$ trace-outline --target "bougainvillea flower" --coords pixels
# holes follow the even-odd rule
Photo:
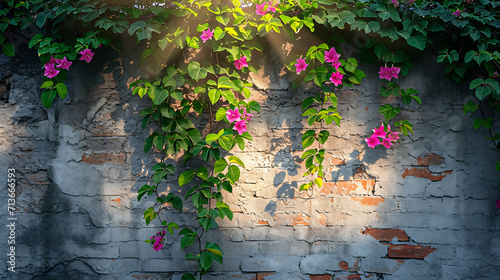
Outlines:
[[[84,51],[78,52],[83,56],[78,60],[83,60],[87,62],[88,64],[91,61],[94,54],[90,49],[85,49]]]
[[[55,69],[55,64],[48,64],[48,62],[45,66],[45,70],[44,75],[49,78],[53,78],[57,76],[57,74],[61,71]]]
[[[308,65],[303,58],[300,58],[296,60],[298,62],[295,65],[296,69],[296,73],[299,74],[306,69]]]
[[[153,249],[156,251],[160,251],[162,249],[163,245],[163,244],[155,242],[153,245]]]
[[[382,143],[381,142],[379,138],[372,135],[373,136],[369,138],[365,138],[365,140],[367,144],[370,148],[374,148],[378,145]]]
[[[69,70],[69,68],[72,64],[72,62],[68,61],[66,57],[62,58],[64,59],[56,59],[56,61],[57,65],[58,63],[57,68],[61,68],[67,70]]]
[[[409,0],[408,3],[408,5],[410,5],[416,0]]]
[[[272,13],[276,12],[276,9],[272,1],[271,2],[270,0],[268,9],[272,12],[274,12]]]
[[[247,58],[245,56],[241,56],[243,57],[239,57],[241,58],[234,61],[234,63],[235,67],[239,70],[244,67],[248,67],[248,64],[246,60]]]
[[[387,148],[391,148],[391,147],[393,144],[390,138],[384,138],[382,142],[382,145]]]
[[[342,83],[343,74],[338,72],[333,72],[330,78],[330,81],[336,86],[341,85],[339,84],[343,84]]]
[[[48,62],[43,65],[45,66],[52,65],[56,64],[56,59],[53,57],[52,56]]]
[[[398,7],[399,5],[399,1],[397,0],[391,0],[391,1],[394,6],[394,7]]]
[[[383,124],[378,128],[379,129],[375,128],[373,129],[373,133],[374,131],[373,137],[380,137],[385,138],[387,135],[387,131],[386,133],[385,128]]]
[[[341,65],[341,62],[337,60],[338,61],[333,62],[332,65],[333,66],[334,66],[337,71],[338,69]]]
[[[497,200],[496,202],[496,206],[499,210],[500,208],[500,200]]]
[[[340,58],[340,54],[337,53],[334,47],[332,47],[329,51],[325,51],[325,62],[329,62],[334,63],[338,62],[339,58]]]
[[[460,17],[461,13],[461,11],[457,9],[456,11],[451,14],[454,15],[456,17]]]
[[[396,142],[396,140],[398,140],[400,138],[398,134],[400,133],[398,132],[390,132],[388,136],[389,139],[391,139],[391,141]]]
[[[386,79],[390,81],[393,78],[398,78],[398,75],[400,71],[400,67],[396,67],[392,66],[393,67],[380,67],[379,75],[380,79]]]
[[[243,113],[243,117],[241,117],[247,121],[247,122],[250,121],[253,116],[253,114],[249,113],[246,112],[246,108],[244,108]]]
[[[241,115],[238,108],[233,109],[235,110],[228,109],[228,111],[226,113],[227,119],[230,123],[235,122],[237,122],[241,120]]]
[[[203,40],[204,44],[205,42],[213,37],[214,31],[211,31],[209,27],[207,30],[203,31],[202,35],[199,37]]]
[[[266,5],[266,3],[264,3],[260,5],[256,5],[256,14],[263,16],[266,14],[267,10],[268,9],[264,10],[264,9]]]
[[[247,128],[245,120],[239,120],[241,121],[237,121],[234,126],[233,129],[237,131],[239,135],[242,135],[244,131],[245,133],[247,130]]]

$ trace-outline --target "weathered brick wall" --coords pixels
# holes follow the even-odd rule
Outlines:
[[[259,58],[264,67],[258,75],[252,75],[253,97],[264,109],[253,118],[249,128],[254,140],[245,152],[233,152],[247,164],[241,181],[227,197],[235,219],[219,221],[220,229],[209,232],[206,239],[220,243],[225,253],[224,265],[215,265],[213,274],[202,279],[497,279],[499,272],[499,216],[494,201],[498,196],[498,177],[493,168],[500,155],[482,134],[472,128],[472,117],[463,115],[461,108],[469,91],[446,80],[433,56],[418,62],[411,74],[402,80],[402,87],[413,87],[419,91],[423,101],[422,107],[409,107],[402,114],[415,124],[415,134],[398,141],[393,149],[368,149],[364,141],[371,129],[382,122],[377,110],[381,102],[392,101],[378,96],[380,82],[375,65],[361,66],[368,76],[362,86],[338,91],[339,111],[343,118],[342,127],[328,126],[331,136],[324,146],[328,150],[326,184],[319,190],[299,192],[305,163],[300,159],[302,133],[309,128],[299,112],[302,99],[315,91],[313,86],[293,91],[277,57],[286,55],[287,47]],[[193,269],[193,264],[184,260],[178,239],[169,238],[167,248],[158,253],[142,241],[157,232],[157,228],[147,227],[142,219],[143,211],[153,202],[137,203],[136,192],[147,181],[155,154],[144,155],[142,145],[148,131],[141,131],[138,113],[148,104],[127,90],[126,79],[135,73],[131,58],[120,58],[108,53],[100,53],[93,64],[72,66],[68,98],[46,111],[39,100],[42,73],[35,58],[27,54],[15,59],[0,56],[0,181],[5,185],[8,167],[17,169],[16,273],[7,272],[8,235],[6,206],[0,212],[1,228],[0,233],[1,279],[180,279],[182,271]],[[196,226],[191,204],[185,202],[186,213],[169,212],[169,218],[183,226]],[[7,202],[7,190],[1,189],[2,206]],[[171,189],[177,191],[174,175],[170,180]],[[206,119],[204,115],[197,123],[201,126]]]

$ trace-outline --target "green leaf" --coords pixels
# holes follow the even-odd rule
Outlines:
[[[477,78],[478,79],[474,79],[470,84],[469,89],[473,89],[477,87],[482,84],[484,84],[485,81],[483,79]]]
[[[304,151],[302,155],[301,156],[302,159],[304,159],[309,156],[312,155],[316,154],[317,153],[317,149],[310,149],[305,151]]]
[[[498,171],[500,171],[500,162],[499,160],[496,164],[495,170]]]
[[[48,89],[42,93],[41,97],[43,105],[47,108],[50,108],[57,94],[56,90]]]
[[[407,43],[411,46],[418,49],[423,51],[425,49],[426,45],[427,38],[423,35],[422,34],[418,34],[414,36],[411,36],[407,39]]]
[[[319,188],[321,188],[323,184],[323,181],[321,177],[316,177],[318,178],[314,179],[314,181]]]
[[[189,246],[193,244],[196,239],[196,235],[184,235],[181,239],[181,249],[185,249],[184,248]]]
[[[217,41],[223,38],[224,37],[226,32],[223,31],[220,27],[216,27],[214,31],[214,37],[212,37],[216,40],[214,41]]]
[[[307,116],[314,115],[318,113],[317,109],[313,108],[309,108],[309,109],[305,111],[302,115],[303,116]]]
[[[484,126],[488,131],[490,129],[492,125],[492,121],[494,121],[490,118],[482,119],[477,118],[479,119],[475,119],[474,123],[473,125],[475,129],[477,129]]]
[[[228,168],[228,173],[227,171],[226,177],[230,180],[232,184],[234,184],[239,180],[240,176],[240,169],[235,165],[230,165]]]
[[[491,88],[489,87],[483,86],[479,86],[481,87],[477,87],[475,91],[476,97],[480,100],[482,100],[492,92]]]
[[[220,159],[216,161],[214,167],[214,173],[217,174],[224,171],[228,164],[224,159]]]
[[[226,136],[219,138],[219,143],[222,148],[228,151],[230,151],[233,147],[234,142],[233,137],[231,134],[230,136]]]
[[[158,105],[159,105],[164,101],[165,101],[168,96],[169,96],[169,92],[164,89],[160,87],[155,87],[151,89],[148,92],[149,97],[152,99],[153,104]]]
[[[40,42],[41,42],[43,38],[41,34],[39,33],[35,35],[29,42],[28,47],[31,49],[32,48]]]
[[[217,112],[216,115],[216,120],[219,121],[223,120],[226,116],[227,110],[229,110],[225,107],[220,107]]]
[[[398,114],[401,110],[399,107],[394,108],[393,106],[389,104],[382,105],[384,106],[379,107],[379,112],[383,115],[384,115],[386,122],[388,122]]]
[[[248,104],[250,110],[255,112],[259,112],[261,111],[261,107],[259,103],[255,101],[250,101]]]
[[[198,80],[206,78],[208,73],[206,69],[206,68],[200,66],[200,63],[191,61],[188,66],[188,72],[189,76],[198,82]]]
[[[324,144],[327,140],[330,134],[328,131],[324,130],[322,131],[318,134],[318,142],[320,142],[320,144]]]
[[[66,96],[68,91],[66,85],[63,83],[58,83],[55,87],[57,91],[57,92],[61,99],[64,99]]]
[[[230,79],[226,76],[223,76],[219,78],[217,82],[217,87],[220,88],[229,89],[233,89],[234,85]]]
[[[200,255],[200,263],[201,267],[205,270],[207,270],[211,267],[212,263],[212,258],[213,254],[212,254],[208,251],[202,251]]]
[[[181,279],[182,280],[195,280],[195,277],[190,273],[184,273]]]
[[[45,81],[40,88],[42,89],[52,87],[54,83],[52,82],[54,81]]]
[[[155,219],[157,215],[157,213],[155,212],[153,207],[151,207],[144,211],[144,217],[143,217],[147,225],[149,225],[151,221]]]
[[[204,180],[207,180],[208,178],[208,169],[205,167],[204,166],[200,167],[196,172],[196,175]]]
[[[195,172],[194,170],[188,170],[184,172],[179,176],[178,182],[180,187],[188,183],[193,179]]]
[[[241,161],[238,157],[234,156],[229,156],[228,159],[229,163],[233,163],[238,165],[244,168],[245,166],[243,162],[244,161]]]
[[[208,94],[209,97],[212,104],[213,104],[217,103],[220,98],[222,94],[222,91],[219,89],[211,89]]]
[[[208,145],[211,145],[212,142],[217,140],[219,139],[219,135],[217,134],[211,133],[206,136],[206,141]]]
[[[206,247],[207,250],[213,255],[212,258],[214,259],[221,264],[222,264],[223,260],[223,253],[221,248],[216,244],[211,242],[207,242]]]
[[[479,108],[477,104],[473,102],[470,101],[468,102],[464,105],[463,110],[464,114],[467,114],[469,112],[473,113]]]
[[[15,49],[14,45],[13,45],[9,43],[3,43],[2,46],[2,50],[6,56],[13,57],[15,56]]]

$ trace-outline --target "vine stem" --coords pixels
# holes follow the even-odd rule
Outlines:
[[[482,106],[482,102],[480,102],[478,108],[479,106],[479,109],[484,120],[485,118],[486,120],[486,117],[483,110],[481,104]],[[491,130],[491,128],[492,127],[488,128],[488,132],[489,132],[491,138],[494,138],[493,134]],[[491,141],[495,147],[499,150],[500,150],[500,149],[499,145],[498,147],[494,140],[491,140]]]

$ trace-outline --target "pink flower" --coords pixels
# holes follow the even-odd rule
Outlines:
[[[253,114],[249,113],[246,112],[246,108],[244,108],[243,115],[242,119],[243,118],[244,119],[248,122],[250,121],[253,116]]]
[[[238,108],[233,109],[235,110],[228,109],[228,111],[226,113],[227,118],[230,123],[235,122],[237,122],[241,120],[241,115]]]
[[[307,68],[308,64],[306,64],[305,60],[302,58],[300,58],[296,60],[298,62],[295,65],[297,74],[301,74],[299,73],[303,71]]]
[[[243,57],[239,57],[241,58],[234,61],[234,63],[235,67],[239,70],[243,67],[248,67],[248,64],[246,60],[247,59],[246,56],[241,56]]]
[[[408,3],[408,5],[410,5],[416,0],[409,0]]]
[[[269,3],[269,10],[274,13],[275,11],[276,13],[276,9],[271,0]]]
[[[391,147],[393,144],[390,138],[384,138],[382,142],[382,145],[387,148],[391,148]]]
[[[369,138],[365,138],[365,140],[367,144],[370,148],[374,148],[378,145],[382,143],[381,142],[379,138],[372,135],[373,136]]]
[[[85,49],[84,51],[78,52],[83,56],[78,60],[83,60],[87,62],[88,64],[91,61],[94,54],[90,49]]]
[[[497,200],[496,202],[496,206],[499,210],[500,208],[500,200]]]
[[[380,67],[380,71],[378,72],[380,75],[380,79],[386,79],[390,81],[393,78],[398,78],[398,75],[400,71],[400,67],[396,67],[392,66],[393,67]]]
[[[211,31],[209,27],[207,30],[203,31],[202,35],[200,37],[203,41],[204,44],[205,42],[213,37],[214,31]]]
[[[391,1],[394,6],[394,7],[398,7],[399,5],[399,4],[398,0],[391,0]]]
[[[52,56],[48,62],[43,65],[46,66],[53,64],[52,65],[56,64],[56,59],[53,57]]]
[[[242,135],[244,131],[245,133],[247,130],[247,128],[245,120],[239,120],[241,121],[237,121],[234,126],[233,129],[237,131],[239,135]]]
[[[153,249],[156,251],[160,251],[162,248],[163,246],[164,245],[158,242],[155,242],[153,246]]]
[[[374,135],[373,133],[373,137],[380,137],[385,138],[387,136],[387,132],[383,129],[385,129],[383,123],[378,129],[376,128],[373,129]]]
[[[339,63],[340,54],[337,53],[334,47],[332,47],[329,51],[325,51],[325,62],[331,62],[337,71],[341,65],[340,61]]]
[[[454,15],[456,17],[460,17],[461,13],[461,11],[457,9],[456,11],[451,14]]]
[[[266,5],[266,3],[264,3],[260,5],[256,5],[257,11],[256,9],[256,14],[263,16],[266,14],[267,8],[265,11],[264,9]]]
[[[339,84],[343,84],[342,83],[343,74],[338,72],[333,72],[330,78],[330,81],[336,86],[341,85]]]
[[[390,139],[392,140],[390,141],[396,142],[396,140],[398,140],[400,138],[398,134],[400,133],[398,132],[390,132],[389,136],[387,137]]]
[[[72,64],[72,62],[68,61],[66,57],[62,58],[64,59],[56,59],[56,61],[57,65],[58,63],[57,68],[61,68],[67,70],[69,70],[69,68]]]
[[[151,236],[151,238],[149,238],[153,241],[154,239],[153,245],[152,243],[153,248],[155,251],[159,251],[163,248],[164,244],[163,245],[164,239],[164,235],[165,237],[166,232],[164,229],[163,232],[157,232],[155,236]]]
[[[45,66],[45,71],[44,75],[49,78],[53,78],[57,76],[57,74],[61,71],[55,69],[55,64],[51,64],[47,63]]]

